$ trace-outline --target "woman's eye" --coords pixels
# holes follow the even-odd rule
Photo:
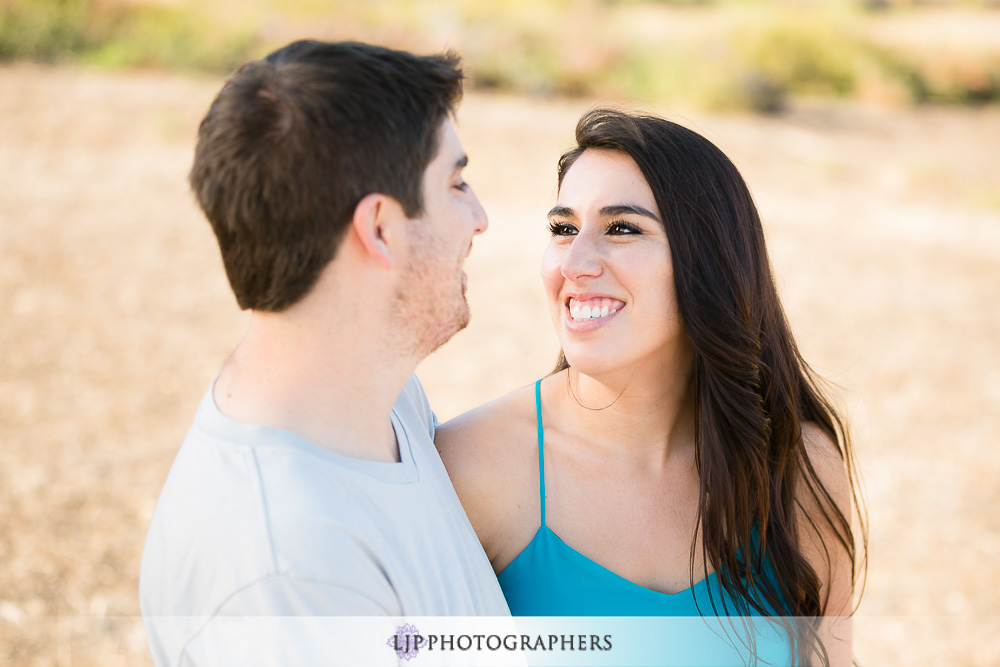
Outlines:
[[[578,230],[572,225],[566,223],[550,222],[548,227],[550,232],[554,236],[569,236],[576,235]]]
[[[457,189],[463,192],[467,191],[469,188],[468,182],[462,181],[453,186]]]
[[[619,235],[640,234],[642,233],[641,229],[634,225],[624,221],[612,221],[608,226],[606,231],[610,235]]]

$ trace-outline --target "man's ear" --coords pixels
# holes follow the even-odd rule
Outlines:
[[[378,193],[371,193],[362,198],[355,209],[351,225],[365,252],[385,269],[392,269],[395,263],[395,256],[398,251],[398,223],[405,218],[401,206],[394,198]]]

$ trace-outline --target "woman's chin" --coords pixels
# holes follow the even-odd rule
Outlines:
[[[567,352],[564,350],[567,362],[570,368],[575,372],[592,377],[596,377],[612,373],[622,369],[621,364],[612,359],[609,359],[606,355],[586,354]]]

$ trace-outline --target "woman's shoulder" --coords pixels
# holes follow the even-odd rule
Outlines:
[[[435,442],[461,501],[491,560],[495,559],[507,544],[521,540],[521,532],[534,531],[538,506],[537,447],[533,385],[518,390],[460,415],[439,427],[435,436]]]
[[[801,428],[803,449],[807,463],[820,483],[838,508],[849,513],[851,502],[851,490],[846,461],[837,440],[816,422],[803,422]],[[811,503],[817,503],[814,498]]]
[[[533,433],[535,429],[535,419],[533,385],[517,390],[466,412],[437,427],[435,442],[443,457],[465,457],[475,453],[479,456],[499,455],[504,450],[519,443],[526,433]]]

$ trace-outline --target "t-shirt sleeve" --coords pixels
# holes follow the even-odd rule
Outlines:
[[[389,611],[358,589],[288,576],[273,576],[261,580],[234,593],[185,648],[180,665],[187,667],[238,665],[251,667],[269,665],[397,665],[396,655],[386,643],[395,631]]]

